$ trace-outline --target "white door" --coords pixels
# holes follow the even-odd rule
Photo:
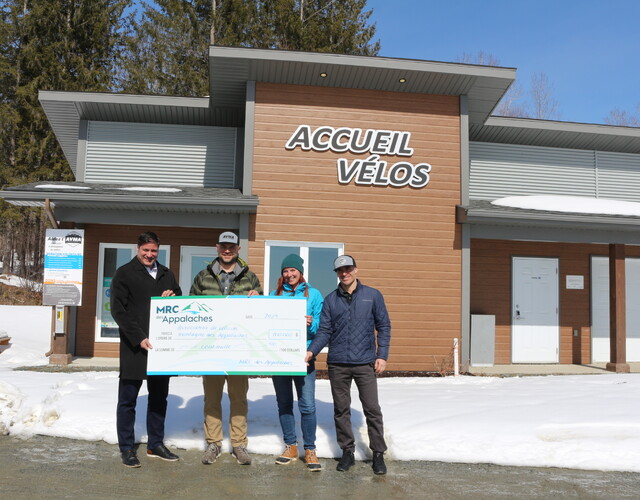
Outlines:
[[[551,258],[540,258],[514,257],[512,264],[513,275],[512,292],[512,363],[557,363],[559,359],[559,317],[558,306],[559,302],[558,265],[558,260]]]
[[[604,256],[593,256],[591,260],[591,314],[592,362],[610,362],[609,287],[609,258]],[[626,320],[626,354],[627,362],[640,362],[640,316],[634,311],[638,310],[633,306],[640,303],[640,258],[626,258],[625,262]]]
[[[180,273],[179,284],[184,296],[188,296],[192,284],[195,277],[201,270],[206,268],[217,256],[217,252],[216,247],[194,246],[180,246]]]

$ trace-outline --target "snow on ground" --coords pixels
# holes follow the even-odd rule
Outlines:
[[[32,290],[40,291],[42,287],[42,283],[34,281],[19,277],[15,275],[0,274],[0,283],[2,283],[10,286],[21,287],[23,288],[26,287]]]
[[[389,458],[399,460],[430,460],[454,462],[627,471],[640,471],[640,374],[604,374],[600,375],[521,377],[384,378],[379,380],[380,399],[384,415]],[[6,330],[12,338],[12,346],[0,354],[0,426],[11,434],[28,438],[38,434],[116,443],[115,418],[117,372],[48,373],[12,370],[18,366],[48,363],[43,354],[49,349],[49,330],[39,325],[46,324],[50,308],[28,309],[26,314],[1,306],[0,311],[0,329]],[[166,428],[166,442],[172,448],[203,449],[202,413],[203,403],[201,379],[197,377],[176,377],[172,379]],[[276,455],[282,450],[282,443],[273,388],[270,379],[251,379],[249,394],[249,452]],[[318,453],[321,458],[339,456],[332,416],[332,403],[328,381],[320,379],[317,383]],[[368,456],[366,424],[354,390],[353,422],[358,446],[356,455],[359,460]],[[146,440],[144,421],[146,394],[144,384],[139,400],[136,434],[142,441]],[[224,397],[224,412],[228,415],[228,400]],[[229,450],[228,440],[223,449]]]

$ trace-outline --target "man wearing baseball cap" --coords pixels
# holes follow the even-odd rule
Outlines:
[[[230,416],[229,427],[231,438],[232,454],[240,465],[251,465],[251,458],[247,451],[248,375],[203,375],[204,394],[205,434],[207,446],[202,459],[202,464],[213,464],[220,455],[223,436],[222,425],[222,407],[221,403],[225,381],[230,402]],[[249,265],[239,257],[240,248],[238,236],[232,232],[223,232],[219,237],[216,246],[218,257],[196,276],[190,290],[190,295],[245,295],[249,296],[262,294],[262,289],[258,277],[249,270]]]
[[[328,343],[329,349],[327,361],[334,407],[334,419],[338,443],[343,452],[337,467],[337,471],[347,471],[354,463],[355,441],[351,425],[351,384],[355,379],[366,420],[369,437],[369,446],[373,453],[372,467],[375,474],[387,474],[383,455],[387,448],[384,438],[383,420],[378,398],[376,374],[380,374],[385,370],[389,352],[391,325],[382,294],[376,289],[361,284],[356,278],[358,270],[354,257],[343,254],[334,260],[334,268],[340,285],[325,298],[317,333],[309,347],[305,358],[308,364]]]

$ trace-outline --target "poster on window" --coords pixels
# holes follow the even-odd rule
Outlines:
[[[208,296],[151,298],[149,340],[152,346],[148,356],[147,374],[155,375],[306,375],[307,366],[304,360],[306,352],[306,298],[283,297],[245,296],[212,297]]]
[[[82,295],[84,230],[47,229],[45,239],[44,275],[43,282],[43,305],[60,306],[80,306]]]

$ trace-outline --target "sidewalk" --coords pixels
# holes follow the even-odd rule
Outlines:
[[[495,365],[486,367],[474,366],[470,367],[469,371],[472,375],[487,376],[522,376],[545,375],[575,375],[598,374],[612,374],[614,373],[606,370],[606,363],[596,363],[583,365],[571,364],[525,364]],[[640,373],[640,363],[629,363],[631,373]]]

